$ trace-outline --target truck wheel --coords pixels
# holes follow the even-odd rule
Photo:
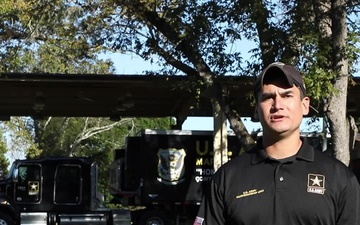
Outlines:
[[[11,217],[8,215],[2,212],[0,212],[0,225],[13,225],[14,223]]]
[[[141,214],[138,225],[172,225],[173,223],[165,212],[158,210],[153,210],[145,212],[142,216]]]

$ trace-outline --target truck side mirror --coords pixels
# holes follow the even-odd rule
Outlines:
[[[18,180],[19,170],[20,169],[16,168],[13,170],[12,179],[12,180],[14,183],[18,183],[19,179]]]

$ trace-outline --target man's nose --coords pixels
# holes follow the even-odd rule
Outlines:
[[[273,104],[273,108],[277,110],[280,109],[284,108],[283,107],[283,99],[280,95],[276,95],[274,98]]]

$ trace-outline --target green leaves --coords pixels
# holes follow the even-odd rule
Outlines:
[[[8,160],[6,156],[8,149],[6,144],[6,140],[4,136],[5,131],[2,128],[0,131],[0,178],[5,178],[8,173],[9,160]]]
[[[307,88],[308,93],[312,98],[312,100],[317,101],[317,102],[322,101],[328,98],[333,94],[336,94],[336,90],[333,86],[336,75],[333,71],[326,70],[318,67],[313,67],[315,68],[310,68],[308,71],[307,76],[305,76],[306,90]]]

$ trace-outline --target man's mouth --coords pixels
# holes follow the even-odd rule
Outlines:
[[[286,117],[282,115],[274,115],[269,118],[272,120],[280,120]]]

